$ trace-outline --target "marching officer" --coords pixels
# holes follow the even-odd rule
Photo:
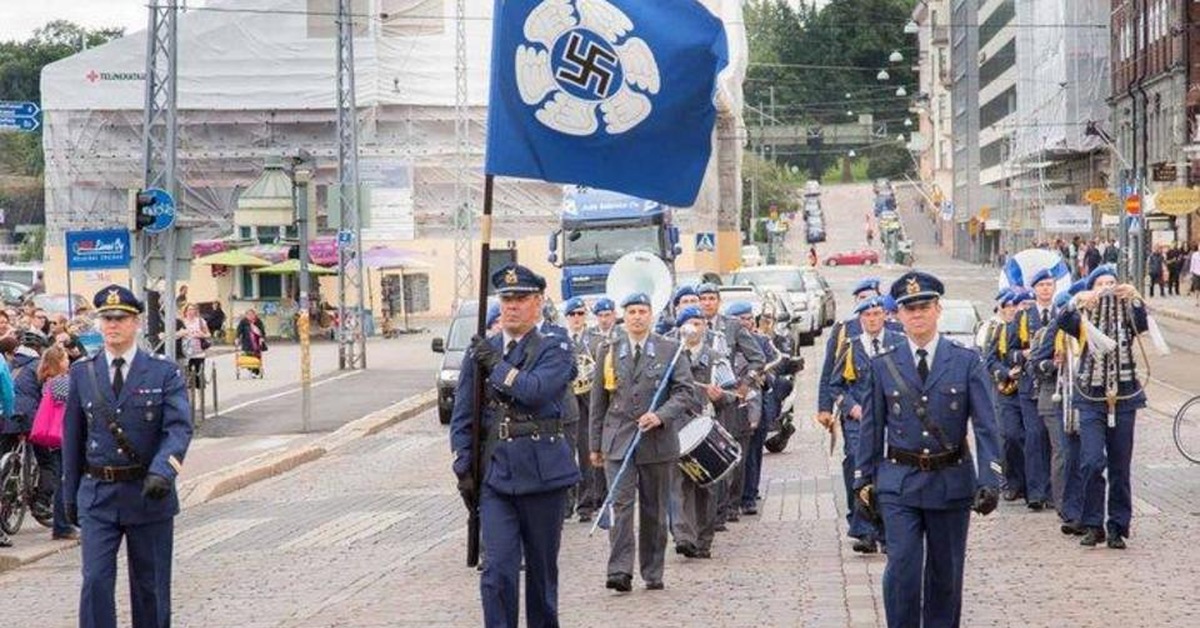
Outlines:
[[[847,512],[848,536],[855,539],[852,549],[856,552],[869,554],[878,551],[878,544],[885,541],[876,523],[865,516],[861,509],[856,508],[853,489],[860,436],[860,426],[867,400],[871,393],[870,367],[872,358],[884,352],[890,351],[904,342],[903,334],[886,328],[884,324],[886,316],[884,297],[876,296],[860,302],[855,308],[861,333],[853,338],[835,367],[831,386],[835,396],[835,415],[840,422],[843,435],[843,479],[847,490],[848,508]]]
[[[479,583],[486,627],[518,626],[522,558],[525,566],[527,625],[532,626],[557,626],[558,558],[567,492],[581,477],[565,433],[563,403],[576,369],[567,339],[540,334],[545,280],[521,265],[508,265],[496,271],[490,279],[501,302],[501,333],[486,339],[474,337],[460,374],[451,423],[451,443],[459,491],[468,502],[478,497],[483,553],[487,556]],[[475,486],[471,465],[471,430],[476,376],[485,378],[482,422],[484,431],[482,485]]]
[[[1038,412],[1037,405],[1035,376],[1032,368],[1026,368],[1031,350],[1031,341],[1039,329],[1048,325],[1055,315],[1053,304],[1056,282],[1052,269],[1043,269],[1034,275],[1031,282],[1035,304],[1017,313],[1013,321],[1009,323],[1009,340],[1016,340],[1015,344],[1010,344],[1009,365],[1021,369],[1018,381],[1018,391],[1024,435],[1025,479],[1027,505],[1031,510],[1041,511],[1051,503],[1051,471],[1052,449],[1049,433]]]
[[[943,284],[936,277],[920,271],[909,271],[894,282],[889,291],[897,303],[907,339],[891,351],[882,351],[870,364],[871,393],[863,407],[855,487],[862,507],[870,514],[881,512],[887,539],[888,559],[883,578],[883,592],[888,625],[893,628],[916,626],[933,628],[959,626],[968,523],[971,508],[985,515],[996,509],[1001,471],[989,379],[977,352],[940,336],[937,328]],[[967,442],[968,418],[974,433],[979,460],[979,476]]]
[[[144,306],[127,288],[112,284],[97,293],[93,301],[104,340],[103,350],[71,366],[69,394],[64,416],[63,479],[64,510],[70,523],[81,524],[82,584],[79,615],[81,627],[116,627],[115,588],[118,550],[124,540],[128,556],[132,622],[135,627],[168,627],[171,622],[171,567],[174,518],[180,510],[175,484],[194,430],[184,381],[175,363],[140,350],[136,344]]]
[[[835,420],[833,413],[834,395],[831,386],[834,370],[834,366],[852,338],[862,333],[857,317],[852,317],[835,323],[828,338],[818,386],[818,407],[816,422],[829,430],[834,430]],[[855,285],[852,294],[855,305],[873,297],[880,296],[880,281],[876,278],[865,278]]]
[[[674,469],[680,456],[677,428],[687,416],[695,411],[690,365],[686,352],[680,355],[672,371],[667,371],[679,347],[677,343],[651,332],[652,308],[648,294],[634,293],[623,300],[624,332],[601,349],[603,386],[593,386],[591,397],[591,463],[604,468],[613,497],[606,588],[621,592],[631,591],[635,547],[638,554],[641,576],[648,590],[664,589],[663,574],[668,532],[667,512]],[[622,462],[638,431],[643,433],[626,471],[617,478]],[[657,407],[650,407],[657,389],[665,379],[666,387]],[[637,542],[633,539],[635,498],[639,517]]]
[[[1097,267],[1087,278],[1086,289],[1078,293],[1059,314],[1059,325],[1067,333],[1079,339],[1083,346],[1075,386],[1074,405],[1079,414],[1081,486],[1083,501],[1081,525],[1087,530],[1079,543],[1090,547],[1106,541],[1110,549],[1125,549],[1132,517],[1131,468],[1136,411],[1146,406],[1144,383],[1139,380],[1133,350],[1134,339],[1149,328],[1148,315],[1143,298],[1132,284],[1118,284],[1114,265],[1105,264]],[[1085,317],[1101,332],[1116,342],[1116,347],[1105,357],[1097,360],[1082,325]],[[1107,479],[1107,521],[1105,517],[1105,475]],[[1101,303],[1103,297],[1111,294],[1116,302]],[[1111,308],[1121,308],[1125,311],[1119,314]]]
[[[997,389],[996,404],[1002,440],[1004,479],[1002,497],[1005,501],[1014,501],[1025,497],[1025,473],[1024,430],[1021,413],[1020,399],[1017,393],[1019,369],[1009,365],[1010,344],[1015,346],[1015,339],[1009,335],[1009,324],[1014,320],[1020,303],[1028,297],[1028,293],[1019,287],[1006,291],[1001,297],[998,312],[1000,320],[993,328],[984,357],[985,363]]]

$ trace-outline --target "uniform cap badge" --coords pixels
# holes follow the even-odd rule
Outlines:
[[[519,278],[517,273],[515,269],[508,269],[503,277],[503,281],[508,285],[515,285],[519,282]]]
[[[118,289],[109,289],[108,292],[105,303],[108,305],[121,305],[121,298]]]
[[[906,289],[906,293],[909,295],[915,295],[921,292],[921,288],[919,283],[915,277],[911,277],[907,280]]]

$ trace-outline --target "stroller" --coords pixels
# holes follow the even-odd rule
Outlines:
[[[244,370],[250,378],[257,379],[262,379],[265,373],[261,356],[257,356],[251,353],[238,350],[235,354],[235,378],[240,380]]]

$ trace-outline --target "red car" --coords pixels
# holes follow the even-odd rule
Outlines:
[[[831,254],[826,258],[825,263],[827,266],[850,265],[873,265],[879,263],[879,255],[876,251],[869,249],[852,251],[845,251]]]

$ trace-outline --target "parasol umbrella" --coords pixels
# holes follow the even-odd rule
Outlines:
[[[270,262],[240,250],[235,249],[212,254],[197,258],[192,261],[192,264],[237,267],[262,267],[271,266]]]
[[[250,272],[260,274],[274,274],[278,275],[300,273],[300,261],[297,259],[289,259],[282,262],[255,269]],[[338,270],[310,263],[308,266],[308,272],[313,275],[336,275]]]

